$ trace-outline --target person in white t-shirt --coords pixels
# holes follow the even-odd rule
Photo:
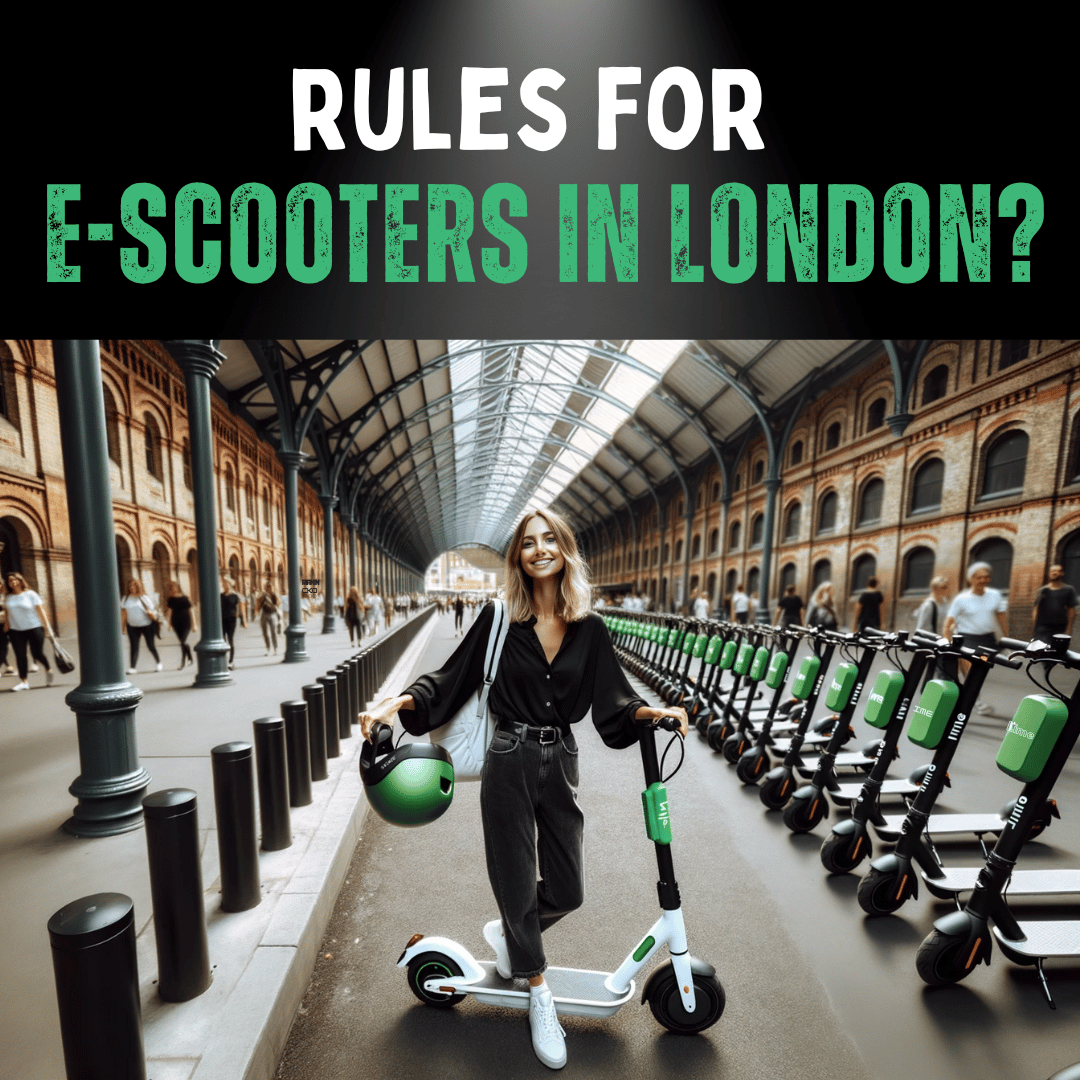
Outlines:
[[[135,577],[128,581],[126,594],[121,599],[121,613],[122,631],[129,636],[129,667],[125,674],[136,674],[140,640],[144,640],[156,664],[155,670],[160,672],[163,665],[155,646],[159,623],[153,600],[144,593],[141,581]]]
[[[39,594],[29,588],[21,573],[13,572],[7,576],[7,594],[3,599],[6,611],[9,638],[15,654],[19,681],[11,690],[18,691],[30,689],[27,679],[29,669],[26,654],[28,644],[32,655],[46,669],[46,684],[52,686],[54,674],[43,651],[43,643],[46,636],[51,640],[55,637],[44,609],[44,603]]]
[[[749,596],[745,593],[743,584],[739,583],[736,587],[736,591],[731,598],[732,613],[736,621],[742,624],[746,624],[749,618],[750,600]]]
[[[1005,616],[1007,604],[1000,591],[989,587],[993,570],[986,562],[976,562],[969,567],[967,573],[968,589],[959,593],[950,604],[942,635],[951,640],[955,632],[963,635],[965,646],[985,646],[996,648],[999,630],[1002,636],[1008,635],[1008,625]],[[992,711],[988,703],[980,702],[976,707],[976,711],[985,714]],[[959,660],[960,671],[965,675],[971,666],[966,660]]]
[[[694,598],[692,613],[695,618],[701,620],[707,620],[709,612],[709,605],[707,597],[702,593],[698,592]]]

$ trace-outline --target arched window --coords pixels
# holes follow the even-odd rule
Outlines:
[[[734,593],[737,582],[737,571],[734,569],[730,569],[725,576],[725,595],[729,596]]]
[[[884,425],[885,413],[887,405],[885,398],[878,398],[868,408],[866,429],[868,432],[878,429]]]
[[[670,544],[666,541],[663,546],[663,555],[662,562],[666,564],[669,562],[670,554]]]
[[[187,490],[193,490],[191,449],[189,439],[185,437],[182,441],[182,472],[183,482]]]
[[[153,416],[148,413],[144,415],[144,435],[146,468],[148,473],[161,481],[163,476],[161,453],[161,441],[159,429],[156,421]]]
[[[780,593],[783,594],[788,586],[795,586],[796,578],[796,567],[794,563],[788,563],[781,569],[780,584]]]
[[[763,537],[764,514],[758,514],[753,518],[751,528],[751,548],[762,547]]]
[[[682,560],[683,546],[683,540],[679,539],[676,543],[675,548],[675,561],[678,562]]]
[[[121,462],[121,456],[118,412],[114,397],[109,388],[103,386],[108,458],[119,466]]]
[[[801,503],[795,502],[789,507],[785,521],[784,537],[785,541],[793,541],[798,539],[801,523]]]
[[[238,592],[243,590],[243,583],[240,570],[239,558],[234,554],[229,559],[229,576],[232,587]]]
[[[709,603],[710,611],[714,608],[716,601],[716,594],[715,596],[717,577],[715,573],[710,573],[707,579],[706,592],[706,596]]]
[[[1012,429],[994,443],[987,452],[982,493],[983,497],[989,497],[1023,492],[1026,461],[1029,439],[1023,431]]]
[[[914,474],[912,485],[911,512],[916,513],[940,509],[944,474],[944,463],[939,459],[933,459],[920,466]]]
[[[737,492],[741,489],[742,481],[742,477],[741,472],[734,477],[733,491]]]
[[[1004,592],[1009,592],[1013,554],[1013,548],[1009,542],[1000,538],[991,538],[978,544],[971,550],[971,562],[987,562],[991,567],[991,587]]]
[[[1080,530],[1067,537],[1061,547],[1058,561],[1063,567],[1066,582],[1080,592]]]
[[[834,449],[838,447],[840,442],[841,426],[839,422],[834,422],[826,431],[824,447],[826,451]]]
[[[749,572],[747,576],[747,593],[752,597],[754,593],[759,592],[760,576],[760,569],[754,566]]]
[[[804,445],[802,441],[798,440],[792,445],[790,455],[790,462],[792,466],[798,465],[802,462],[803,458]]]
[[[250,521],[254,521],[254,499],[252,482],[249,478],[245,483],[245,515]]]
[[[827,559],[822,559],[815,563],[813,570],[812,580],[813,588],[816,589],[821,585],[832,580],[832,573],[831,562]]]
[[[907,554],[904,561],[903,594],[927,593],[934,575],[935,557],[933,550],[926,547],[916,547]]]
[[[720,496],[721,486],[719,482],[714,482],[712,489],[712,501],[715,502],[719,500]]]
[[[818,534],[833,532],[836,527],[836,522],[838,499],[836,492],[829,492],[823,498],[820,503],[818,519]]]
[[[753,467],[752,482],[755,484],[759,483],[763,479],[765,467],[765,461],[762,458],[755,463]]]
[[[999,370],[1005,369],[1027,358],[1030,350],[1030,340],[1001,340]]]
[[[858,557],[853,563],[851,589],[852,594],[859,593],[867,588],[869,579],[876,574],[876,558],[870,554],[865,554]]]
[[[171,579],[169,552],[160,541],[154,543],[152,547],[153,573],[154,588],[157,594],[159,605],[165,605],[165,586]]]
[[[921,403],[924,406],[942,398],[947,394],[949,371],[947,365],[938,365],[927,374],[923,381]]]
[[[730,535],[729,550],[739,550],[741,539],[741,523],[735,520],[730,527]]]
[[[695,534],[692,540],[691,558],[699,558],[701,553],[701,538],[700,534]]]
[[[227,510],[236,511],[236,498],[234,476],[231,465],[227,464],[225,476],[225,493]]]
[[[659,547],[655,545],[652,549],[652,565],[657,565],[659,560]]]
[[[717,554],[719,547],[719,529],[717,528],[711,531],[709,537],[709,554]]]
[[[269,527],[270,523],[270,499],[268,487],[264,486],[262,496],[262,518],[264,526]]]
[[[858,524],[861,526],[876,523],[881,521],[884,486],[883,479],[875,478],[867,482],[862,491],[859,506]]]

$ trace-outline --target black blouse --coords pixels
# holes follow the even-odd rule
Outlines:
[[[639,735],[634,719],[637,709],[648,704],[631,689],[614,652],[607,627],[599,616],[591,612],[582,621],[568,623],[561,646],[550,666],[534,628],[537,618],[510,624],[497,672],[489,697],[490,712],[498,719],[538,726],[560,726],[565,732],[570,724],[578,723],[592,709],[592,721],[608,747],[621,748],[636,744]],[[488,636],[494,620],[494,604],[484,606],[456,651],[439,671],[422,676],[403,692],[414,697],[415,710],[403,710],[398,714],[406,731],[419,736],[449,721],[481,684]]]

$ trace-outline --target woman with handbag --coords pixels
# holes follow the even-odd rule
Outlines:
[[[267,578],[265,589],[255,598],[255,609],[259,612],[260,620],[260,626],[266,649],[265,655],[276,654],[278,646],[277,638],[278,632],[278,624],[281,608],[281,600],[273,590],[271,580]]]
[[[228,666],[231,670],[234,666],[235,645],[234,641],[238,612],[243,626],[247,624],[244,617],[245,606],[242,597],[231,589],[231,585],[228,579],[223,579],[220,599],[223,634],[229,645],[229,655]]]
[[[181,670],[189,663],[194,664],[191,648],[187,644],[187,639],[193,628],[192,605],[190,599],[184,595],[179,584],[174,581],[168,583],[166,587],[168,616],[167,616],[170,627],[177,636],[182,650]]]
[[[129,637],[130,662],[126,674],[136,674],[140,640],[145,640],[147,647],[156,662],[156,671],[161,672],[163,665],[155,645],[160,619],[150,598],[144,592],[141,580],[132,577],[127,584],[127,591],[121,601],[121,615],[122,629]]]
[[[344,620],[349,632],[351,646],[355,637],[357,645],[362,639],[364,620],[364,607],[358,589],[354,586],[349,589],[344,608]]]
[[[12,572],[7,576],[7,595],[3,598],[8,628],[8,635],[15,654],[19,682],[12,688],[13,692],[30,689],[27,679],[29,669],[26,654],[28,645],[34,659],[44,666],[46,673],[46,685],[53,685],[54,674],[43,650],[43,643],[46,636],[53,641],[54,635],[44,608],[44,603],[39,594],[29,588],[23,574]]]
[[[814,593],[811,599],[807,620],[809,626],[814,627],[820,626],[826,629],[836,630],[839,624],[832,595],[832,587],[830,582],[825,582],[820,585]]]
[[[582,814],[577,801],[578,749],[571,727],[591,710],[593,722],[607,746],[619,749],[637,744],[637,722],[672,716],[679,718],[683,738],[689,725],[683,708],[654,708],[633,693],[620,666],[603,620],[591,610],[588,574],[569,524],[553,510],[525,514],[507,548],[506,599],[510,624],[488,701],[497,726],[483,766],[480,796],[488,873],[501,917],[484,926],[484,935],[495,951],[498,971],[503,978],[525,978],[530,984],[529,1016],[534,1050],[544,1065],[561,1069],[566,1059],[563,1035],[543,973],[547,965],[541,934],[583,901]],[[367,738],[376,722],[391,723],[399,710],[404,728],[417,736],[449,722],[482,681],[487,640],[494,621],[494,605],[487,604],[443,669],[418,679],[403,694],[359,715],[361,730]]]

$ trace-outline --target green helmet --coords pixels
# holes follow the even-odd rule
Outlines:
[[[365,742],[360,754],[360,773],[369,804],[383,818],[392,824],[407,827],[419,826],[436,820],[450,807],[454,788],[454,773],[450,755],[443,747],[429,743],[409,743],[394,747],[392,728],[379,724],[374,727],[370,742]]]

